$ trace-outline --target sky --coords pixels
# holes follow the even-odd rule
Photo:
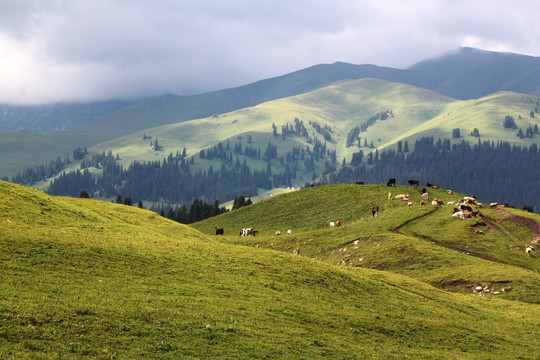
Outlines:
[[[533,0],[484,1],[480,0],[346,0],[22,0],[0,0],[0,104],[17,104],[24,105],[63,102],[84,102],[114,99],[135,99],[166,94],[189,95],[238,86],[288,73],[322,63],[344,62],[406,68],[421,60],[439,56],[464,46],[496,51],[540,56],[540,2]]]

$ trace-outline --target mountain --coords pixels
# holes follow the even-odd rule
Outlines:
[[[357,178],[377,184],[397,175],[399,184],[410,178],[436,182],[455,189],[473,189],[479,196],[495,198],[518,206],[531,205],[540,208],[540,193],[518,192],[509,183],[497,190],[496,172],[490,165],[491,161],[480,162],[479,158],[492,159],[502,143],[504,159],[514,159],[506,167],[511,173],[512,180],[536,188],[536,162],[539,104],[540,98],[528,94],[503,91],[468,100],[455,99],[427,89],[406,84],[413,80],[427,87],[435,85],[440,92],[460,90],[464,94],[512,87],[531,77],[538,59],[514,54],[500,54],[462,48],[458,53],[420,63],[407,70],[399,70],[339,63],[318,66],[241,87],[190,97],[164,96],[143,101],[77,127],[61,131],[37,134],[21,131],[0,134],[0,176],[47,190],[54,180],[55,194],[76,195],[85,187],[101,198],[110,198],[122,193],[145,201],[187,205],[197,197],[209,202],[233,200],[237,195],[255,196],[274,187],[296,187],[319,181],[354,182]],[[181,190],[172,190],[173,178],[178,181],[184,175],[177,166],[167,181],[171,189],[166,197],[162,192],[166,186],[156,187],[166,174],[151,174],[148,163],[159,161],[163,171],[164,158],[190,168],[184,184],[197,183]],[[473,174],[464,179],[454,175],[463,171],[455,158],[459,151],[468,154],[462,143],[474,150],[475,168],[489,176],[482,183]],[[434,143],[422,149],[424,154],[431,145],[438,155],[423,161],[416,150],[416,142],[425,143],[425,139]],[[454,167],[445,177],[446,168],[436,171],[440,162],[452,161]],[[338,79],[371,76],[400,79],[396,82],[371,78],[340,80]],[[151,179],[153,190],[141,188],[139,179]],[[138,175],[127,167],[146,161]],[[88,149],[90,153],[84,159],[79,156]],[[452,159],[444,157],[453,149]],[[77,168],[84,176],[77,179]],[[64,170],[68,176],[59,179]],[[68,162],[67,155],[76,160]]]
[[[479,98],[499,91],[509,91],[533,95],[540,95],[540,85],[538,81],[540,77],[540,58],[511,53],[502,53],[480,50],[472,48],[461,48],[456,52],[451,52],[441,57],[422,61],[407,69],[404,78],[400,81],[416,86],[429,89],[447,96],[463,100]]]
[[[277,187],[297,187],[314,182],[354,182],[358,180],[373,183],[382,183],[394,176],[402,185],[408,178],[434,182],[456,190],[470,189],[482,198],[493,198],[522,207],[527,204],[539,209],[540,191],[522,192],[512,182],[534,189],[539,185],[535,171],[537,164],[538,108],[540,99],[522,94],[503,92],[473,100],[461,101],[442,96],[434,92],[404,84],[371,79],[361,79],[341,82],[300,95],[276,100],[228,113],[141,130],[88,148],[89,153],[68,163],[60,159],[38,169],[21,173],[11,179],[16,182],[47,189],[53,194],[77,196],[83,188],[95,197],[114,199],[119,193],[145,202],[176,205],[188,205],[196,198],[210,203],[230,201],[239,195],[254,196]],[[4,151],[14,166],[21,166],[25,154],[17,156],[16,141],[10,140]],[[507,169],[506,182],[500,184],[500,168]],[[504,127],[505,118],[512,119],[512,127]],[[97,131],[85,133],[90,137],[100,136]],[[482,181],[474,174],[483,173]],[[466,158],[469,166],[463,166]]]
[[[98,102],[74,104],[68,103],[67,104],[61,103],[46,105],[20,106],[10,105],[0,105],[0,132],[5,132],[13,130],[28,130],[39,133],[44,132],[58,131],[74,127],[78,127],[86,122],[96,119],[130,105],[137,101],[130,101],[112,100]]]
[[[371,65],[355,65],[341,62],[317,65],[277,77],[263,80],[243,86],[190,96],[165,95],[141,101],[133,107],[117,113],[115,111],[128,106],[128,102],[100,102],[88,104],[61,104],[32,107],[20,107],[0,106],[0,131],[15,129],[26,129],[34,131],[52,131],[78,126],[101,115],[106,117],[94,125],[100,127],[111,125],[111,136],[115,137],[144,128],[208,116],[215,113],[222,113],[256,105],[271,100],[292,96],[311,91],[338,81],[366,78],[370,78],[403,83],[431,90],[443,95],[462,100],[478,98],[500,91],[510,91],[533,95],[540,95],[540,86],[536,80],[540,72],[540,58],[518,54],[493,52],[470,48],[461,48],[440,57],[422,61],[406,69],[396,69]],[[114,123],[126,117],[132,120],[128,125],[124,124],[122,129],[115,129]],[[106,139],[100,138],[98,142]]]
[[[472,226],[481,219],[451,219],[447,207],[408,207],[404,201],[386,200],[387,187],[323,186],[290,193],[196,224],[198,230],[168,220],[146,210],[89,199],[54,197],[32,189],[0,181],[0,292],[1,321],[0,354],[8,358],[190,358],[354,358],[358,354],[367,358],[480,358],[490,354],[498,358],[534,358],[539,351],[535,334],[540,325],[538,290],[538,255],[526,257],[523,251],[528,228],[522,222],[490,208],[481,211],[489,219],[500,219],[491,232],[485,224],[486,235],[476,235]],[[260,231],[256,237],[238,237],[237,229],[251,226]],[[509,211],[536,224],[539,216]],[[275,230],[292,228],[292,236],[275,237]],[[225,237],[212,236],[215,224],[225,228]],[[378,218],[370,218],[371,205],[381,204]],[[342,226],[331,230],[327,221],[342,219]],[[451,197],[442,190],[431,193],[446,200]],[[443,243],[440,236],[449,230],[454,235]],[[420,194],[411,193],[416,204]]]

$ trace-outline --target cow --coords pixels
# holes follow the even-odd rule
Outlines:
[[[409,201],[410,197],[409,194],[399,194],[395,196],[395,199],[398,199],[404,201]]]
[[[393,186],[391,185],[395,186],[396,184],[396,179],[394,178],[390,178],[388,182],[387,181],[387,186]]]
[[[419,186],[419,180],[413,180],[409,179],[408,182],[412,187],[414,185]]]
[[[376,205],[372,207],[372,217],[377,217],[378,215],[379,207]]]
[[[364,181],[356,181],[355,184],[360,185],[364,185]]]
[[[331,228],[334,228],[335,226],[335,222],[331,221],[329,225],[330,225]]]
[[[252,229],[254,228],[243,228],[240,232],[239,236],[254,236],[259,232]]]
[[[390,191],[388,194],[388,199],[389,201],[392,197],[392,193]]]
[[[421,194],[421,198],[426,201],[430,200],[429,199],[429,194],[426,192],[425,192]]]
[[[439,186],[432,184],[430,184],[429,182],[425,185],[433,189],[439,189]]]
[[[278,230],[278,231],[275,232],[276,237],[277,236],[282,235],[282,232]]]
[[[338,219],[335,223],[335,226],[338,227],[341,225],[340,219],[339,221]]]
[[[215,231],[215,235],[224,235],[224,229],[222,228],[216,228]]]
[[[287,234],[290,235],[292,235],[292,231],[290,228],[288,231],[287,229]]]
[[[530,256],[530,254],[534,251],[534,247],[531,245],[529,245],[527,246],[525,251],[528,256]]]

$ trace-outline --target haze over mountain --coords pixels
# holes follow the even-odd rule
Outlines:
[[[373,78],[395,82],[400,82],[432,90],[440,94],[461,100],[477,98],[499,91],[511,91],[534,95],[540,94],[540,84],[536,80],[540,75],[540,58],[518,54],[493,52],[470,48],[460,48],[441,57],[422,61],[407,69],[397,69],[372,65],[357,65],[340,62],[332,64],[321,64],[287,74],[238,87],[190,96],[166,95],[141,101],[134,107],[128,109],[120,116],[131,116],[143,119],[144,123],[125,128],[124,134],[143,128],[208,116],[214,113],[221,113],[255,105],[271,100],[299,94],[313,90],[337,81],[364,78]],[[53,106],[30,107],[14,107],[6,105],[0,107],[0,130],[25,129],[40,132],[63,129],[80,125],[85,122],[105,115],[104,124],[113,121],[115,115],[107,116],[107,114],[131,103],[112,101],[81,105],[82,110],[74,110],[75,105],[65,104],[57,104]],[[59,112],[69,116],[58,116]],[[153,108],[159,106],[160,112]]]

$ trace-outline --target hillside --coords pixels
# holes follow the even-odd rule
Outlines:
[[[338,62],[331,64],[322,64],[274,78],[262,80],[248,85],[198,95],[188,96],[165,95],[141,101],[131,106],[108,113],[102,117],[89,121],[78,127],[44,134],[47,138],[40,138],[42,148],[47,147],[48,153],[54,153],[53,157],[42,158],[41,162],[49,161],[56,157],[66,155],[65,148],[88,147],[129,134],[158,126],[211,116],[257,105],[265,102],[306,93],[343,80],[374,78],[386,81],[403,83],[434,91],[442,95],[464,100],[475,99],[501,91],[511,91],[526,94],[536,95],[540,94],[536,79],[540,70],[540,60],[535,57],[516,54],[498,53],[467,48],[462,48],[438,58],[425,60],[407,69],[395,69],[379,67],[374,65],[356,65]],[[26,149],[12,149],[18,153],[2,156],[0,160],[1,176],[10,175],[26,167],[39,164],[31,161],[26,161],[18,167],[6,161],[11,158],[21,158]],[[76,124],[80,124],[90,118],[84,112],[80,117],[76,113],[66,121]],[[25,120],[21,118],[21,124],[16,124],[17,120],[10,119],[12,128],[21,128]],[[0,143],[12,137],[12,133],[0,133]],[[98,113],[104,109],[91,107],[90,113]],[[66,104],[66,109],[61,108],[56,111],[61,114],[69,110]],[[48,119],[47,113],[39,117],[44,121]]]
[[[429,201],[427,206],[420,206],[421,196],[418,188],[409,186],[388,187],[384,185],[324,185],[292,192],[194,224],[193,227],[207,234],[212,234],[215,228],[224,228],[223,242],[272,249],[291,253],[299,248],[301,255],[327,263],[356,268],[384,270],[409,276],[444,290],[471,295],[477,285],[501,292],[496,297],[540,304],[540,297],[537,292],[540,282],[540,256],[531,257],[525,256],[525,246],[539,242],[538,223],[540,216],[513,209],[492,209],[487,205],[481,206],[478,218],[458,219],[451,216],[454,206],[446,203],[464,198],[462,194],[448,194],[446,190],[428,189]],[[252,227],[260,232],[258,237],[238,237],[238,229]],[[396,194],[410,194],[413,206],[407,206],[407,202],[394,199]],[[431,199],[440,198],[446,205],[432,206]],[[376,204],[380,209],[379,215],[373,219],[371,209]],[[327,224],[340,219],[342,226],[333,229]],[[290,228],[293,235],[275,236],[277,229],[284,234]],[[390,190],[394,196],[389,200],[387,195]],[[486,234],[476,234],[475,230],[481,230]],[[489,204],[489,199],[478,199]]]
[[[79,126],[87,122],[104,116],[136,102],[135,100],[130,101],[124,100],[111,100],[109,101],[103,101],[87,103],[60,103],[44,105],[21,106],[11,105],[0,105],[0,132],[4,132],[23,129],[39,133],[46,132],[58,131]]]
[[[239,195],[256,196],[274,188],[299,187],[312,182],[354,182],[359,179],[372,183],[381,183],[391,177],[397,177],[402,185],[409,178],[432,181],[462,191],[468,189],[478,194],[520,207],[528,204],[540,209],[540,193],[519,191],[512,183],[519,183],[531,189],[537,189],[536,163],[539,104],[540,98],[502,91],[479,99],[465,101],[455,100],[424,89],[373,79],[361,79],[341,82],[300,95],[272,101],[228,113],[146,129],[98,144],[88,149],[89,153],[67,164],[61,159],[40,168],[12,177],[12,181],[48,190],[53,194],[77,196],[83,189],[102,199],[113,199],[119,194],[155,204],[188,205],[196,198],[211,203],[215,201],[227,202]],[[0,144],[6,157],[4,169],[22,167],[25,163],[51,154],[51,142],[42,150],[43,141],[52,139],[44,135],[35,135],[29,143],[24,142],[25,134],[19,133]],[[507,169],[506,182],[500,183],[500,169]],[[476,179],[473,169],[485,175],[483,182]],[[470,168],[463,167],[463,160],[471,155]],[[512,118],[513,127],[502,126],[507,118]],[[417,143],[425,144],[430,141],[434,144],[416,149]],[[453,166],[440,168],[442,161]],[[463,144],[472,148],[463,150]]]
[[[0,205],[0,288],[2,295],[0,299],[0,354],[2,358],[202,358],[352,358],[479,358],[488,353],[498,357],[532,359],[539,349],[535,341],[540,323],[539,308],[517,280],[522,275],[503,271],[498,276],[510,278],[515,301],[509,301],[493,295],[453,294],[395,273],[332,264],[344,250],[331,261],[313,259],[318,251],[322,257],[330,256],[329,250],[351,236],[356,223],[366,223],[367,219],[355,220],[384,189],[372,188],[319,187],[281,196],[215,219],[228,233],[248,222],[261,230],[257,238],[240,238],[248,246],[238,245],[238,235],[218,239],[140,209],[92,200],[55,197],[0,181],[0,193],[3,199]],[[419,249],[404,235],[395,234],[397,242],[385,241],[386,233],[365,226],[359,252],[374,241],[380,243],[379,260],[391,262],[400,254]],[[358,201],[359,212],[347,216],[348,204],[331,218],[342,218],[343,226],[330,232],[325,225],[330,212],[341,208],[335,204],[352,195],[362,195],[365,201]],[[393,205],[382,210],[378,220],[396,225],[406,218],[403,207]],[[277,238],[266,231],[296,223],[292,237]],[[300,257],[287,253],[285,243],[294,244],[302,240]],[[291,201],[302,199],[302,203],[291,206],[308,212],[282,212]],[[442,248],[433,250],[441,262],[453,261]],[[486,284],[492,275],[488,266],[486,277],[475,279],[475,284]],[[254,221],[268,209],[273,215],[264,222]],[[529,277],[534,280],[539,275],[528,270]],[[479,267],[471,263],[470,272],[478,271]],[[304,207],[316,202],[318,207]],[[202,228],[213,226],[208,221]],[[537,263],[538,257],[527,259]]]

